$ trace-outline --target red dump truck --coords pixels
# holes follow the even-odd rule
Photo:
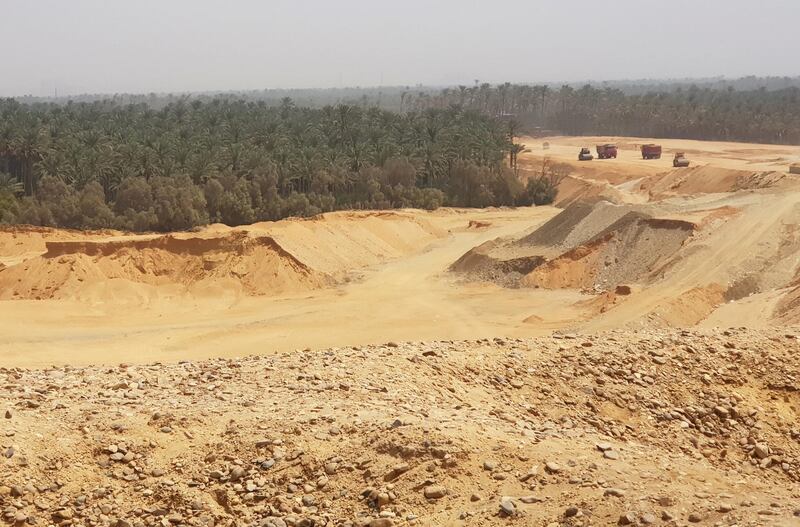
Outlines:
[[[604,159],[617,158],[617,146],[613,144],[605,144],[603,145],[597,145],[596,150],[598,155],[598,159]]]
[[[641,146],[641,151],[643,159],[661,159],[662,149],[661,145],[651,144],[646,144]]]

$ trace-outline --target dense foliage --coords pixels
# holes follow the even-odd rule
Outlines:
[[[290,98],[299,106],[319,108],[330,105],[346,104],[378,107],[382,109],[400,112],[407,111],[416,99],[439,94],[442,88],[422,85],[412,86],[346,87],[340,88],[305,89],[301,88],[196,92],[190,93],[191,99],[207,102],[217,99],[265,103],[270,106],[278,106],[286,98]],[[739,78],[648,79],[589,82],[590,86],[597,89],[613,88],[627,95],[642,95],[650,93],[669,93],[685,90],[726,90],[749,91],[762,89],[771,91],[792,88],[800,88],[800,77],[764,77],[748,76]],[[154,109],[161,109],[186,97],[183,93],[143,93],[90,94],[85,93],[66,96],[22,96],[15,99],[25,104],[46,103],[56,103],[63,104],[69,101],[76,103],[112,102],[122,105],[143,103]],[[564,86],[552,83],[535,86],[537,91],[546,88],[549,93],[554,93]],[[573,89],[581,89],[585,83],[566,84]],[[476,80],[475,86],[485,90],[490,84],[480,85],[480,81]],[[521,90],[523,85],[515,85]],[[532,90],[533,86],[526,88]]]
[[[455,105],[487,114],[511,116],[528,127],[534,126],[569,135],[609,135],[739,141],[784,144],[800,144],[800,89],[787,80],[791,87],[770,90],[765,87],[753,90],[738,91],[731,85],[723,89],[693,86],[631,94],[620,88],[585,86],[578,88],[566,85],[558,89],[543,85],[536,86],[504,84],[497,86],[486,84],[445,89],[436,94],[420,93],[407,97],[406,106],[419,110],[430,108],[445,108]],[[747,85],[753,85],[759,80],[751,79]],[[779,86],[776,80],[770,86]]]
[[[24,104],[11,100],[0,101],[0,172],[9,174],[0,179],[0,221],[81,228],[114,227],[137,230],[175,230],[217,221],[233,225],[341,209],[412,207],[515,205],[533,201],[513,171],[505,167],[504,159],[513,143],[504,125],[478,112],[455,108],[433,109],[400,114],[369,107],[341,105],[317,109],[297,107],[287,98],[278,106],[240,100],[216,99],[207,102],[185,98],[155,109],[146,104],[122,105],[112,100],[60,105],[49,103]]]
[[[518,178],[517,156],[525,147],[513,140],[520,132],[662,137],[800,144],[800,90],[797,79],[748,77],[734,81],[710,80],[698,86],[675,82],[573,86],[481,84],[439,90],[403,87],[288,92],[272,91],[220,94],[82,96],[82,102],[0,99],[0,221],[82,228],[113,227],[138,230],[174,230],[218,221],[233,225],[341,209],[542,204],[552,201],[566,167],[543,167],[540,174],[529,173],[525,186]],[[295,92],[307,106],[297,107],[289,97],[277,97]]]

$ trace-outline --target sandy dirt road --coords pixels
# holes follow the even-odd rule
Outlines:
[[[776,145],[670,139],[638,138],[607,136],[593,136],[579,137],[556,136],[540,138],[523,137],[518,140],[530,150],[530,158],[546,156],[558,161],[577,165],[593,171],[596,175],[613,183],[619,183],[631,176],[640,177],[670,170],[674,153],[683,151],[694,165],[710,165],[714,167],[735,170],[770,171],[787,171],[789,166],[800,161],[800,147]],[[596,144],[615,143],[619,148],[618,159],[598,160],[580,163],[576,160],[581,147],[588,147],[596,157]],[[641,145],[650,143],[661,144],[664,151],[660,160],[643,160],[640,153]],[[550,144],[548,150],[543,148],[544,141]]]

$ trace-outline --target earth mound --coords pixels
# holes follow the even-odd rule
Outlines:
[[[188,289],[196,285],[222,281],[237,284],[246,294],[260,295],[319,287],[329,282],[329,277],[313,270],[282,248],[273,238],[266,236],[251,236],[242,231],[233,231],[223,236],[215,237],[181,237],[170,235],[119,241],[46,241],[46,253],[0,272],[0,299],[55,299],[76,296],[84,287],[94,283],[107,283],[111,289],[114,280],[153,285],[177,285]]]
[[[575,202],[531,233],[516,240],[492,240],[468,251],[451,266],[450,271],[467,274],[471,279],[492,281],[505,286],[536,287],[550,289],[570,288],[590,290],[613,290],[618,284],[647,280],[650,275],[655,276],[668,265],[674,255],[693,233],[696,227],[694,223],[671,218],[656,218],[642,211],[659,211],[651,204],[645,207],[630,204],[620,205],[601,200],[590,202]]]
[[[475,280],[488,281],[498,283],[507,287],[516,287],[520,279],[545,262],[545,258],[540,255],[504,257],[493,253],[493,249],[498,248],[498,241],[490,241],[468,251],[449,267],[449,271],[463,274]]]
[[[692,223],[677,220],[652,218],[638,212],[629,212],[582,244],[538,267],[521,280],[522,286],[549,288],[572,288],[598,290],[609,290],[624,282],[649,281],[667,266],[696,228]]]
[[[618,204],[603,200],[591,200],[572,203],[557,215],[530,234],[517,241],[514,245],[525,246],[535,246],[560,250],[572,249],[582,244],[587,243],[604,231],[612,227],[616,221],[630,213],[638,213],[652,215],[657,209],[652,205],[646,207],[629,204]]]
[[[6,269],[0,268],[0,299],[50,299],[81,298],[97,300],[138,295],[137,286],[167,287],[172,293],[225,291],[252,296],[260,296],[305,291],[333,285],[344,280],[359,269],[414,252],[447,233],[408,212],[342,212],[322,215],[316,218],[260,223],[235,229],[217,224],[193,232],[162,235],[126,235],[114,232],[81,234],[77,232],[35,228],[22,228],[0,232],[0,247],[7,253]]]
[[[761,172],[717,167],[708,165],[702,165],[683,169],[676,169],[643,179],[640,184],[640,190],[648,192],[651,198],[657,200],[676,195],[692,195],[733,192],[748,189],[767,188],[779,185],[787,176],[784,172],[766,171]]]
[[[601,181],[575,175],[570,175],[564,179],[559,186],[557,195],[554,204],[559,207],[567,207],[572,204],[580,201],[605,200],[617,203],[621,203],[626,201],[626,196],[617,187],[606,181]]]
[[[781,322],[788,325],[800,325],[800,277],[790,287],[788,292],[783,296],[777,306],[776,312]]]

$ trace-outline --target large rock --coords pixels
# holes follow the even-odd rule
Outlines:
[[[432,485],[424,488],[424,496],[428,499],[440,499],[447,495],[447,490],[445,487],[437,485]]]

